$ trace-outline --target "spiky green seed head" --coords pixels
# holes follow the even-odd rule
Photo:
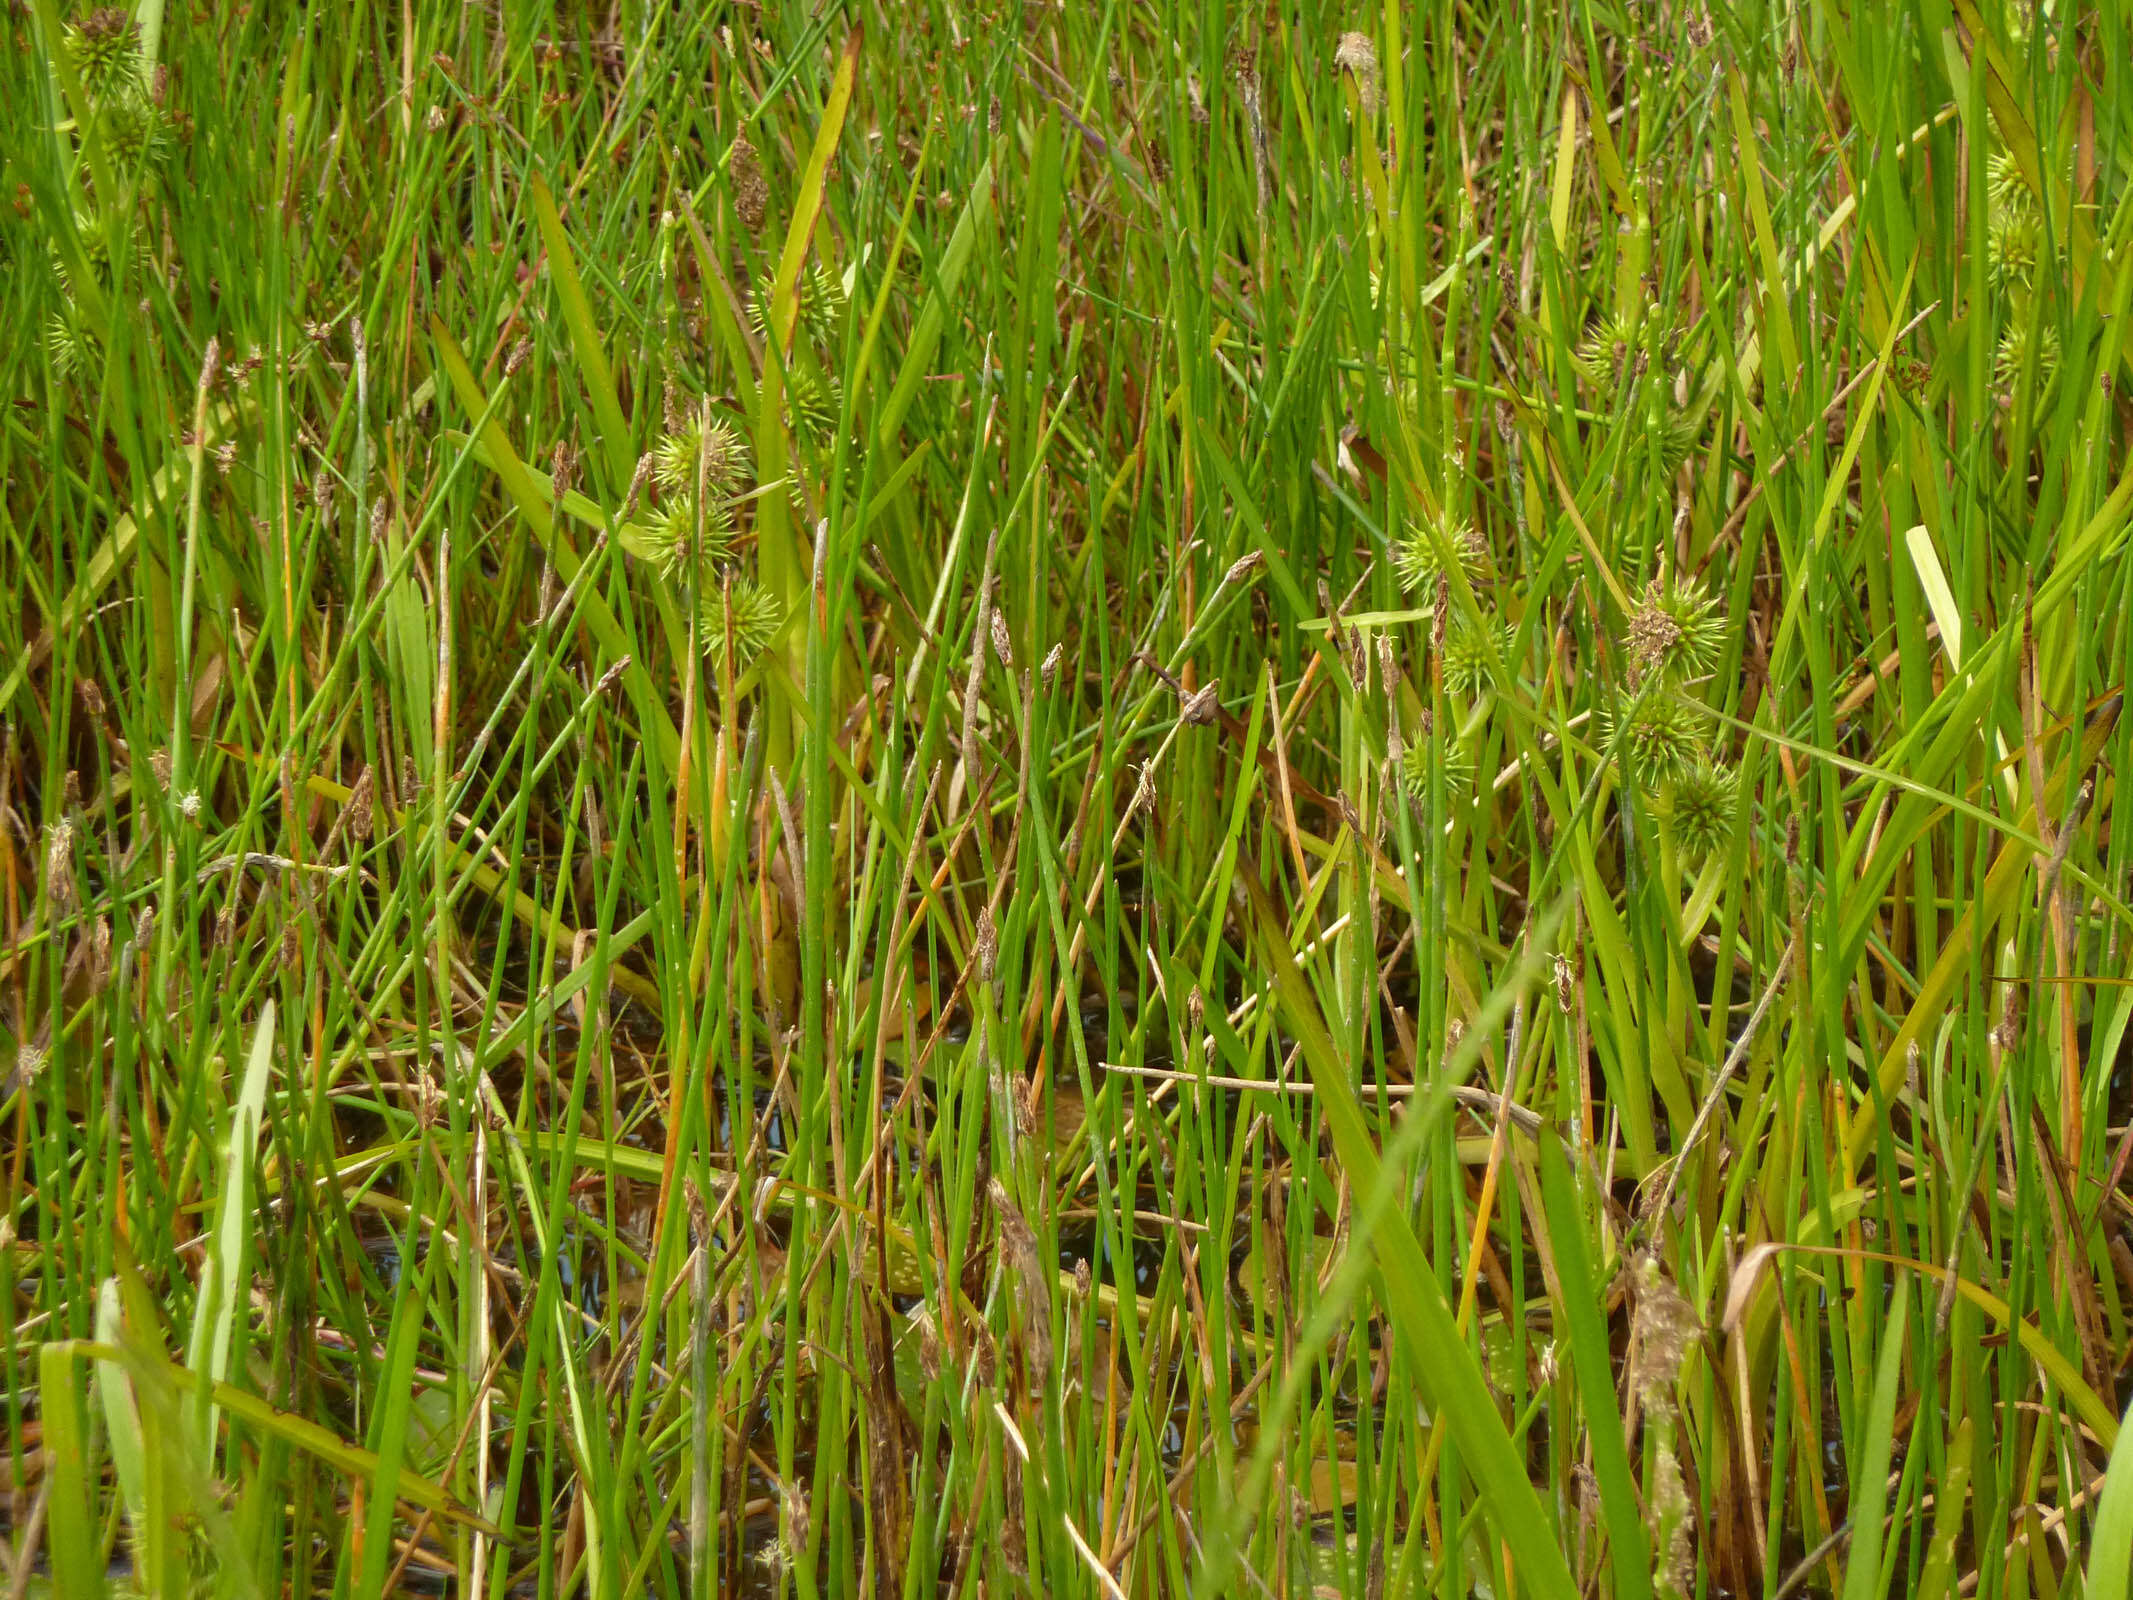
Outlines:
[[[1392,552],[1396,575],[1403,591],[1434,597],[1440,579],[1455,565],[1473,582],[1480,576],[1486,553],[1485,539],[1470,522],[1446,514],[1433,519],[1419,518],[1408,523],[1395,543]]]
[[[1492,683],[1495,670],[1513,671],[1510,655],[1515,631],[1511,626],[1484,619],[1480,622],[1461,618],[1451,629],[1444,648],[1442,668],[1444,686],[1454,693],[1469,697],[1477,695]],[[1492,669],[1489,653],[1492,643],[1498,666]]]
[[[2033,196],[2011,152],[2003,148],[1988,157],[1986,173],[1986,192],[1992,208],[1996,211],[2033,204]]]
[[[715,492],[701,499],[691,494],[670,495],[644,529],[644,541],[663,578],[684,582],[692,572],[706,585],[716,582],[715,568],[733,555],[735,539],[731,503]]]
[[[1474,766],[1472,757],[1457,740],[1444,740],[1433,752],[1431,741],[1425,738],[1406,747],[1399,762],[1399,779],[1402,790],[1414,801],[1426,800],[1433,763],[1441,767],[1445,795],[1448,800],[1462,799],[1473,790]]]
[[[136,174],[146,172],[160,163],[168,148],[168,122],[161,109],[143,94],[128,93],[110,98],[99,117],[104,144],[118,162]]]
[[[1708,671],[1715,665],[1725,630],[1714,598],[1687,587],[1654,579],[1628,620],[1627,643],[1635,675],[1640,679],[1654,673],[1679,681]]]
[[[140,28],[127,9],[119,6],[102,6],[66,29],[66,44],[83,87],[92,100],[101,101],[139,86],[141,75]]]
[[[841,280],[819,262],[811,262],[796,282],[797,324],[818,345],[830,334],[845,308],[845,297]],[[770,311],[775,287],[771,275],[756,278],[749,304],[749,320],[758,337],[768,337]]]
[[[2011,392],[2019,381],[2030,350],[2030,341],[2027,328],[2010,324],[2002,334],[1996,346],[1993,370],[1995,387],[2002,392]],[[2035,329],[2036,380],[2040,388],[2050,383],[2057,373],[2061,353],[2059,334],[2055,325],[2043,321]]]
[[[1730,839],[1738,805],[1738,776],[1733,770],[1717,764],[1700,763],[1670,784],[1664,796],[1662,818],[1667,832],[1683,855],[1696,862],[1704,861]]]
[[[1647,424],[1647,436],[1655,443],[1660,475],[1670,481],[1691,458],[1702,438],[1703,428],[1699,419],[1674,407],[1669,398],[1659,416]]]
[[[76,237],[93,279],[98,285],[108,288],[113,284],[117,264],[138,247],[138,229],[131,213],[122,214],[77,210],[74,217]],[[77,292],[70,258],[54,241],[51,247],[51,259],[62,289],[71,300]]]
[[[820,444],[826,440],[835,426],[841,409],[840,388],[834,380],[827,380],[812,370],[797,367],[787,372],[786,404],[788,416],[794,432],[813,443]]]
[[[802,282],[802,313],[825,331],[843,314],[846,306],[846,296],[842,279],[818,260],[810,262]]]
[[[2010,207],[1994,217],[1987,234],[1987,258],[1988,278],[1996,288],[2018,291],[2031,288],[2047,252],[2047,244],[2041,218],[2026,207]]]
[[[94,368],[102,359],[93,334],[84,326],[78,326],[63,313],[54,313],[48,318],[45,328],[45,342],[54,377],[64,381]]]
[[[1695,703],[1662,687],[1624,702],[1609,722],[1609,742],[1617,746],[1639,786],[1655,793],[1669,783],[1689,774],[1701,760],[1705,731],[1705,715]]]
[[[686,417],[675,431],[663,434],[654,453],[653,475],[661,490],[669,494],[694,494],[701,484],[713,490],[729,492],[747,475],[749,457],[747,446],[733,425],[712,417],[701,407]]]
[[[1573,364],[1586,381],[1603,390],[1615,388],[1626,379],[1637,377],[1641,354],[1639,327],[1623,316],[1607,316],[1593,323],[1573,354]]]
[[[779,602],[752,579],[737,575],[709,587],[700,606],[698,623],[700,644],[707,657],[723,670],[738,675],[772,641],[784,616]]]

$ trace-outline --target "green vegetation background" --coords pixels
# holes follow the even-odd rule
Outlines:
[[[11,1594],[916,1595],[2125,1595],[2133,1461],[2107,1477],[2133,1343],[2127,662],[2133,648],[2126,336],[2133,290],[2133,30],[2117,2],[1308,4],[160,4],[79,12],[16,0],[0,65],[0,1073],[6,1571]]]

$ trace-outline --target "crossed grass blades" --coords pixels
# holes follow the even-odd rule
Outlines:
[[[2133,313],[2126,24],[2116,6],[1178,7],[99,7],[31,0],[0,50],[0,365],[0,1205],[6,1584],[15,1595],[887,1595],[2124,1595],[2133,1505],[2119,1422],[2128,1352],[2129,896],[2126,330]]]

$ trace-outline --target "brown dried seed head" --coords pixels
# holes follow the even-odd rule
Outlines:
[[[2020,997],[2016,985],[2010,984],[2005,989],[2001,1020],[1994,1032],[1994,1040],[2002,1052],[2012,1051],[2019,1043],[2021,1034]]]
[[[1360,105],[1366,115],[1374,115],[1378,109],[1379,91],[1379,64],[1373,41],[1365,33],[1351,31],[1341,35],[1334,57],[1337,70],[1351,74],[1355,77]]]
[[[1682,636],[1682,629],[1677,620],[1657,603],[1645,603],[1631,614],[1628,625],[1628,644],[1633,663],[1639,672],[1647,672],[1664,662]]]
[[[761,227],[767,214],[770,196],[755,147],[745,138],[736,141],[731,151],[730,172],[736,213],[745,226],[754,231]]]
[[[375,779],[372,767],[366,764],[351,791],[346,812],[348,830],[356,838],[367,840],[373,836]]]
[[[111,971],[112,929],[108,918],[99,917],[91,933],[88,955],[88,974],[92,988],[101,991]]]
[[[1689,1350],[1703,1332],[1694,1310],[1665,1275],[1655,1257],[1646,1256],[1637,1269],[1637,1301],[1634,1326],[1639,1345],[1638,1383],[1647,1407],[1671,1406],[1671,1391]]]
[[[558,440],[551,452],[551,477],[554,496],[559,501],[577,486],[581,456],[575,445],[566,440]]]
[[[1152,775],[1152,762],[1141,764],[1138,770],[1138,780],[1130,811],[1152,814],[1156,803],[1156,792]]]
[[[74,882],[73,843],[73,828],[69,822],[63,819],[47,827],[45,848],[48,891],[52,911],[56,915],[64,915],[74,910],[78,902]]]

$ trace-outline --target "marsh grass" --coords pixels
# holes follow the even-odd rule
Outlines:
[[[2125,1595],[2133,1468],[2117,1439],[2133,1313],[2129,737],[2129,31],[2118,5],[1385,6],[456,6],[58,8],[10,11],[0,151],[0,571],[0,1263],[11,1594],[654,1595]]]

